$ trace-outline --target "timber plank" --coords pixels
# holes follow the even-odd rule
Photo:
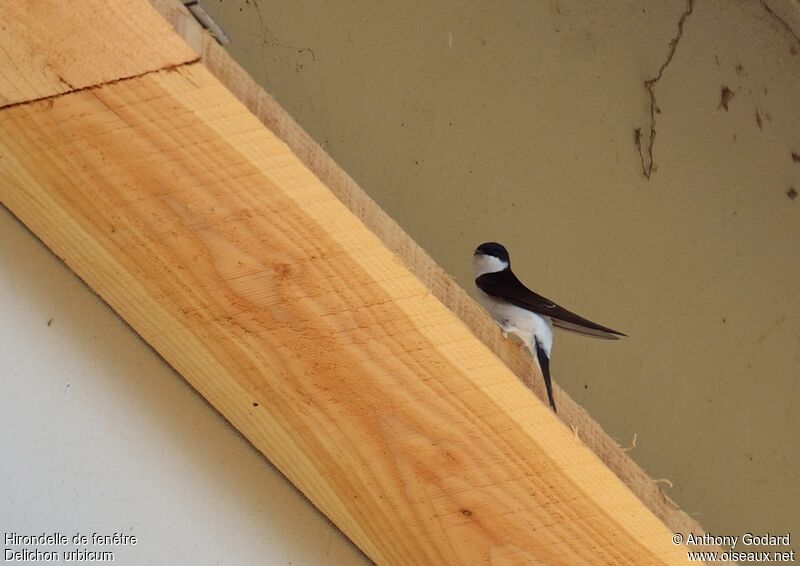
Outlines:
[[[275,100],[231,57],[229,53],[204,31],[178,0],[150,0],[157,10],[202,57],[203,64],[307,166],[404,264],[441,301],[541,399],[546,400],[546,394],[540,372],[535,360],[526,349],[514,341],[505,339],[487,313],[377,204]],[[578,433],[581,439],[672,532],[699,534],[705,532],[697,520],[685,513],[621,447],[601,426],[554,381],[554,393],[559,409],[558,416]],[[722,551],[716,546],[696,546],[697,550]]]
[[[183,66],[0,111],[0,200],[101,296],[369,556],[383,564],[576,563],[671,563],[685,561],[685,548],[672,545],[670,532],[514,375],[334,195],[201,64]]]
[[[171,28],[146,0],[117,0],[110,2],[103,0],[8,0],[0,4],[0,107],[55,95],[196,60],[198,56]]]

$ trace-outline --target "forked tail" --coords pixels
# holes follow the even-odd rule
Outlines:
[[[549,358],[542,347],[538,343],[534,338],[537,359],[543,376],[549,401],[553,411],[557,413],[556,406],[554,400],[552,388],[551,377],[549,367]]]

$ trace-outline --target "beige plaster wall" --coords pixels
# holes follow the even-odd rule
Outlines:
[[[231,53],[426,250],[465,287],[472,288],[469,266],[475,244],[495,239],[508,245],[518,275],[536,290],[590,318],[628,333],[630,338],[614,344],[559,333],[552,358],[555,379],[624,445],[637,433],[638,447],[630,453],[651,475],[675,483],[665,491],[714,534],[800,533],[800,424],[800,78],[800,10],[796,1],[697,1],[689,11],[686,2],[467,2],[439,1],[354,3],[306,1],[206,0],[202,3],[232,37]],[[654,167],[649,180],[642,174],[649,162],[650,98],[644,84],[669,60],[653,89],[656,97]],[[684,24],[672,59],[668,58],[682,18]],[[642,156],[635,145],[635,130],[641,129]]]

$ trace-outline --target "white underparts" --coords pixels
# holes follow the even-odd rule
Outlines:
[[[479,301],[492,316],[504,333],[517,335],[535,354],[534,338],[539,346],[543,348],[548,358],[552,350],[553,338],[552,323],[550,317],[542,316],[502,300],[495,299],[479,289],[477,292]],[[488,273],[495,273],[509,268],[509,263],[494,256],[482,254],[476,254],[473,259],[473,269],[475,278]]]
[[[550,317],[545,317],[501,300],[495,299],[478,289],[478,297],[480,302],[498,324],[503,331],[508,334],[515,334],[535,353],[534,339],[545,352],[549,359],[553,343],[553,336],[552,323]]]

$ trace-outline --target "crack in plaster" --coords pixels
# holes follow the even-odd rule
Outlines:
[[[800,35],[794,31],[790,25],[779,15],[772,10],[765,0],[759,0],[764,10],[778,22],[781,26],[785,28],[788,32],[795,40],[800,45]],[[793,46],[791,49],[791,53],[794,55],[798,54],[797,48]]]
[[[658,168],[654,162],[653,151],[656,134],[656,114],[661,112],[656,102],[655,86],[661,79],[665,70],[674,57],[679,42],[683,35],[684,25],[688,17],[692,14],[694,7],[694,0],[687,0],[687,9],[681,14],[678,24],[678,29],[674,38],[670,41],[668,54],[664,62],[661,66],[656,76],[645,81],[644,85],[650,99],[650,112],[649,135],[645,149],[642,143],[642,127],[636,128],[634,132],[634,143],[639,153],[643,175],[649,180],[652,174]]]

